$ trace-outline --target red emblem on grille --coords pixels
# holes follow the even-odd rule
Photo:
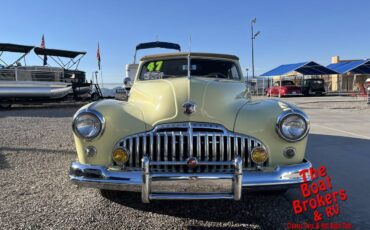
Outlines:
[[[197,159],[193,157],[192,157],[188,159],[187,160],[187,166],[192,169],[196,167],[197,167],[198,163]]]

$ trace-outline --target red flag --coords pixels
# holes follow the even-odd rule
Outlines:
[[[99,71],[101,69],[100,64],[101,63],[100,50],[99,44],[98,42],[97,55],[98,67]]]
[[[43,48],[45,48],[45,42],[44,35],[42,35],[42,39],[40,47]]]
[[[45,49],[45,42],[44,35],[42,35],[42,39],[40,47]],[[43,64],[45,67],[47,64],[47,55],[44,55]]]

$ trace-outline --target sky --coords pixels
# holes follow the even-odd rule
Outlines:
[[[370,58],[370,1],[320,0],[301,1],[293,0],[258,0],[252,1],[244,0],[189,0],[185,1],[175,0],[155,0],[125,1],[113,0],[97,1],[70,0],[58,1],[36,0],[31,1],[25,0],[0,0],[2,11],[0,18],[2,24],[0,32],[0,43],[11,43],[40,46],[42,34],[44,34],[47,48],[87,51],[87,55],[81,61],[79,69],[84,70],[88,79],[97,68],[96,52],[98,42],[100,45],[101,63],[104,82],[121,83],[125,76],[125,65],[133,62],[135,47],[138,43],[160,40],[179,43],[184,51],[189,51],[189,37],[191,36],[191,51],[195,51],[233,54],[239,56],[242,69],[251,68],[251,20],[256,17],[255,31],[261,31],[255,41],[255,74],[259,75],[282,64],[312,61],[325,65],[330,63],[331,56],[339,55],[343,59],[363,59]],[[27,58],[28,64],[42,65],[42,61],[32,52]],[[170,50],[155,49],[139,51],[138,56],[161,52],[167,52]],[[49,64],[53,63],[49,58]]]

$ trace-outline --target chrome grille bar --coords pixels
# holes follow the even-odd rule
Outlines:
[[[238,156],[242,158],[244,168],[251,168],[256,166],[251,160],[250,153],[253,148],[257,146],[263,146],[260,141],[252,137],[227,131],[222,125],[187,122],[189,123],[179,123],[158,125],[152,130],[148,132],[140,133],[125,137],[118,142],[117,145],[128,149],[130,153],[129,161],[126,166],[130,169],[136,170],[140,169],[141,160],[144,155],[150,155],[151,161],[160,163],[151,166],[156,170],[168,170],[184,172],[205,172],[219,170],[228,170],[232,168],[226,165],[221,162],[227,162]],[[211,164],[204,164],[195,171],[177,163],[186,161],[190,157],[197,157],[198,161],[209,162]]]

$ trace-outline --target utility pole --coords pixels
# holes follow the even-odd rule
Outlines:
[[[252,79],[255,78],[254,63],[254,41],[256,38],[260,33],[260,31],[259,31],[255,33],[254,32],[254,25],[256,22],[256,18],[254,18],[251,22],[251,34],[252,50]]]

